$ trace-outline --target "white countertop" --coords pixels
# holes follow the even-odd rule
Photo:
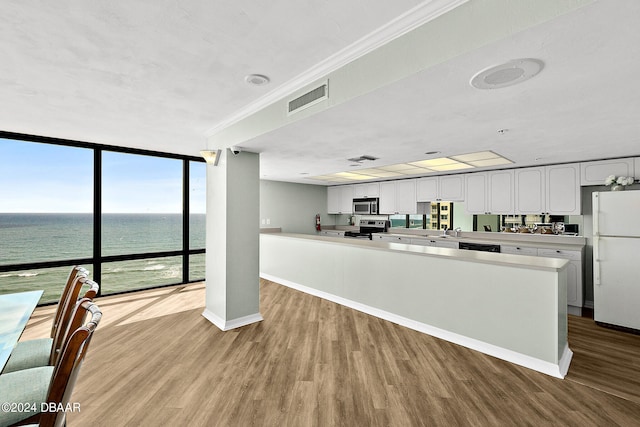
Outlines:
[[[579,236],[568,236],[514,233],[489,233],[467,232],[461,232],[459,237],[454,237],[452,230],[445,238],[441,237],[442,233],[426,235],[425,233],[400,233],[392,231],[393,232],[380,233],[389,236],[393,236],[415,238],[422,238],[430,240],[460,241],[460,242],[509,245],[524,246],[539,248],[546,248],[572,250],[580,250],[586,245],[586,238]]]
[[[530,256],[454,249],[413,245],[409,244],[366,240],[367,239],[350,239],[339,237],[322,236],[302,234],[284,233],[274,233],[269,236],[312,240],[334,245],[365,247],[385,251],[400,251],[419,255],[452,258],[463,261],[476,262],[532,269],[559,270],[565,267],[569,261],[565,259]],[[467,238],[462,240],[469,241]]]

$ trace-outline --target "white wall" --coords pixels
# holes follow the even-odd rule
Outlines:
[[[260,227],[280,227],[282,232],[310,234],[315,234],[315,215],[321,213],[321,224],[326,225],[335,225],[335,219],[327,213],[327,187],[307,184],[289,183],[276,181],[260,180]],[[268,218],[270,224],[265,224]]]

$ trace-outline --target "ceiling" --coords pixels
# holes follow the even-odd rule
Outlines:
[[[408,16],[426,3],[448,3],[411,0],[389,2],[349,1],[274,1],[266,3],[243,1],[152,1],[88,3],[81,10],[73,1],[65,0],[51,3],[4,2],[0,20],[0,130],[191,155],[206,147],[209,135],[242,118],[242,114],[295,87],[312,70],[337,53],[360,44],[386,24]],[[633,0],[601,0],[460,54],[318,112],[235,143],[245,150],[261,153],[261,176],[266,179],[326,185],[326,181],[313,181],[312,176],[488,150],[510,159],[516,167],[640,155],[640,85],[633,82],[640,73],[640,32],[635,25],[640,14],[640,2]],[[519,85],[489,91],[470,87],[469,78],[484,68],[518,58],[537,58],[546,64],[539,75]],[[250,86],[243,79],[249,73],[266,74],[272,81],[266,86]],[[356,166],[347,160],[364,154],[379,158]],[[505,13],[504,18],[517,27],[518,18]],[[469,0],[479,9],[491,1]],[[451,27],[452,38],[461,29]]]

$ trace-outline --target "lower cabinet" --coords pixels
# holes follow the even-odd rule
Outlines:
[[[569,264],[567,268],[567,302],[569,306],[582,307],[583,303],[582,252],[580,251],[546,249],[538,249],[538,256],[547,257],[567,259],[569,260]],[[573,315],[577,313],[569,313]]]
[[[411,244],[424,246],[439,247],[458,249],[458,241],[452,241],[440,239],[420,238],[411,238]]]
[[[501,245],[501,253],[525,255],[555,258],[568,259],[569,263],[567,270],[567,302],[570,314],[581,315],[581,311],[583,304],[583,280],[582,251],[572,250],[561,250],[531,247],[512,245]]]
[[[534,247],[515,246],[505,245],[500,245],[500,249],[501,253],[513,254],[533,256],[538,256],[538,248]]]
[[[459,248],[458,242],[456,241],[440,240],[436,240],[435,242],[435,246],[438,247],[457,249]]]
[[[344,237],[345,235],[345,231],[341,230],[321,230],[319,234],[321,235],[335,237]]]
[[[386,235],[376,234],[374,233],[372,236],[372,240],[377,241],[392,242],[399,243],[403,243],[407,244],[411,243],[411,238],[407,236]]]

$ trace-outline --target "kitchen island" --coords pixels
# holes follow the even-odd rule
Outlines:
[[[344,305],[393,322],[562,379],[568,370],[572,354],[567,344],[567,305],[566,300],[567,260],[421,246],[408,244],[296,234],[276,233],[260,235],[260,265],[261,277]]]

